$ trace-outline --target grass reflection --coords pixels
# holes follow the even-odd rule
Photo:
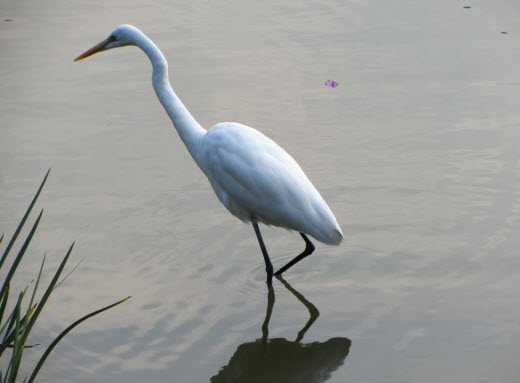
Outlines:
[[[306,332],[319,317],[319,310],[299,292],[280,276],[276,276],[285,288],[290,292],[308,309],[310,317],[306,324],[298,333],[297,338],[293,341],[282,338],[268,339],[269,332],[268,327],[275,303],[275,294],[272,285],[268,285],[267,306],[265,319],[262,325],[262,338],[239,345],[228,364],[221,369],[218,374],[209,379],[211,383],[236,382],[246,382],[250,383],[261,382],[282,383],[301,382],[315,383],[324,382],[330,378],[332,373],[342,365],[349,352],[351,341],[346,338],[338,337],[332,338],[324,342],[301,343]]]

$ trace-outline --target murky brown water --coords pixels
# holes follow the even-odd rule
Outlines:
[[[265,371],[271,366],[281,381],[295,381],[364,382],[517,382],[520,375],[519,326],[520,223],[520,49],[519,6],[510,0],[467,2],[311,1],[299,4],[244,1],[181,3],[155,1],[122,3],[25,0],[0,3],[0,231],[10,236],[48,167],[53,171],[38,205],[46,211],[17,284],[24,286],[36,273],[43,254],[47,251],[49,271],[56,266],[72,241],[77,241],[71,263],[83,262],[50,301],[31,342],[45,344],[80,315],[131,294],[133,298],[125,304],[82,325],[56,349],[41,372],[42,382],[188,382],[252,380],[277,381]],[[317,252],[284,275],[289,286],[275,279],[272,297],[268,299],[263,262],[252,228],[234,219],[220,204],[173,129],[150,86],[151,66],[138,49],[123,48],[73,64],[74,58],[123,23],[135,24],[152,38],[168,58],[173,86],[195,117],[205,128],[221,121],[238,121],[257,128],[281,144],[296,158],[333,209],[347,239],[340,247],[317,246]],[[302,250],[301,237],[283,230],[263,228],[264,237],[276,268]],[[336,89],[323,85],[329,79],[340,82]],[[261,327],[270,314],[268,338]],[[36,356],[27,350],[27,371]],[[273,360],[259,360],[267,352]]]

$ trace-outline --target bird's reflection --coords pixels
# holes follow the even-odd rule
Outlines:
[[[272,285],[268,286],[268,301],[265,319],[262,326],[262,338],[252,342],[248,342],[239,346],[227,365],[222,368],[219,373],[211,378],[209,382],[218,383],[244,382],[253,383],[260,382],[279,383],[304,382],[313,383],[324,382],[330,378],[332,372],[342,365],[349,352],[351,341],[346,338],[336,337],[323,342],[301,343],[306,332],[320,315],[318,309],[301,294],[289,285],[283,278],[278,276],[278,278],[285,288],[293,294],[308,309],[310,317],[306,324],[298,333],[294,342],[283,338],[268,339],[268,327],[275,301],[275,295]]]

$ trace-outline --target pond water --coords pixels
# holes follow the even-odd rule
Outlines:
[[[220,3],[155,1],[127,2],[3,1],[0,6],[0,232],[10,237],[48,168],[52,171],[37,207],[46,211],[14,287],[22,288],[35,277],[45,251],[47,256],[45,283],[73,241],[75,246],[68,270],[81,263],[48,303],[29,342],[47,345],[63,329],[81,315],[130,295],[131,300],[82,324],[57,347],[40,373],[41,382],[220,382],[224,381],[315,382],[517,382],[520,375],[520,284],[520,192],[520,28],[517,23],[520,6],[511,0],[487,1],[343,1],[265,2],[232,0]],[[122,23],[134,24],[154,40],[169,61],[172,86],[197,120],[207,128],[220,121],[235,121],[253,126],[278,142],[297,160],[333,210],[346,238],[339,248],[316,243],[317,251],[267,288],[263,261],[252,227],[239,222],[221,206],[205,178],[187,152],[153,92],[149,59],[135,48],[118,49],[74,63],[74,58],[101,40]],[[300,236],[281,229],[261,227],[275,268],[284,264],[304,248]],[[44,347],[26,350],[23,371],[29,371]],[[338,88],[326,87],[327,79],[339,82]]]

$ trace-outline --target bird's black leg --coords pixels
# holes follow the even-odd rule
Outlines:
[[[298,262],[307,256],[311,254],[315,250],[315,246],[312,243],[304,233],[300,233],[306,244],[306,246],[303,252],[288,263],[276,272],[275,275],[280,275],[285,271]]]
[[[251,220],[260,246],[262,251],[266,267],[267,279],[267,285],[271,285],[272,281],[273,271],[273,267],[268,254],[262,237],[255,217],[252,217]]]

